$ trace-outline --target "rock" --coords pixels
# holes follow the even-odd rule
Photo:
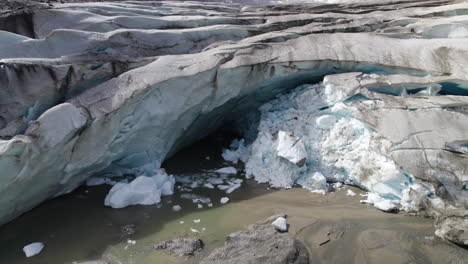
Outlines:
[[[26,257],[32,257],[38,254],[43,250],[44,246],[44,244],[40,242],[36,242],[31,244],[30,244],[26,246],[23,249],[24,254],[25,252]]]
[[[272,222],[272,224],[275,228],[277,231],[282,232],[287,232],[288,230],[288,226],[286,218],[282,217],[278,217],[275,221]]]
[[[215,263],[225,264],[244,263],[253,263],[290,264],[305,264],[309,263],[309,259],[308,252],[304,245],[298,240],[292,237],[287,233],[283,233],[277,232],[270,222],[269,223],[253,225],[249,227],[247,231],[240,231],[229,235],[226,239],[224,247],[214,250],[209,256],[202,260],[202,264]]]
[[[463,246],[468,246],[468,210],[458,209],[460,210],[453,210],[445,212],[442,216],[438,217],[434,224],[436,228],[435,235],[441,238]]]
[[[154,246],[154,249],[159,250],[163,250],[169,254],[179,257],[192,256],[199,252],[203,249],[203,243],[201,239],[195,238],[179,238],[177,239],[164,241],[159,243]]]

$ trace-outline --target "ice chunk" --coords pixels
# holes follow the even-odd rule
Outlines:
[[[207,183],[203,185],[205,187],[211,189],[216,188],[212,185],[214,184],[208,183]]]
[[[226,190],[230,188],[230,186],[228,185],[218,185],[217,188],[221,190]]]
[[[222,197],[220,200],[220,202],[223,204],[227,204],[225,203],[229,202],[230,199],[227,197]]]
[[[136,241],[134,240],[128,239],[127,242],[128,244],[135,245],[136,243]]]
[[[215,185],[222,184],[224,183],[223,179],[217,178],[210,178],[206,180],[211,184]]]
[[[44,244],[40,242],[37,242],[30,244],[24,247],[23,246],[23,251],[28,258],[34,256],[38,254],[43,250],[44,246]]]
[[[343,183],[341,182],[337,182],[332,184],[333,188],[338,189],[342,187],[343,185]]]
[[[374,205],[377,208],[383,211],[388,212],[393,211],[397,209],[396,202],[397,201],[382,198],[382,197],[378,195],[373,193],[369,193],[366,200],[362,200],[359,202],[364,203],[366,203]]]
[[[180,224],[184,224],[184,221],[179,221]]]
[[[194,194],[188,193],[190,194],[182,194],[180,197],[184,199],[191,199],[193,203],[198,203],[207,204],[211,202],[210,198],[205,197],[200,195]]]
[[[243,183],[243,180],[241,179],[235,179],[231,182],[239,184]]]
[[[278,217],[275,221],[272,222],[272,224],[275,228],[278,231],[283,232],[287,232],[288,228],[287,222],[286,218],[282,217]]]
[[[328,192],[328,186],[326,178],[320,172],[316,172],[311,175],[305,175],[298,179],[297,183],[301,185],[305,188],[313,192],[324,193]]]
[[[223,159],[227,161],[229,161],[235,164],[237,164],[240,160],[244,162],[248,159],[249,153],[249,148],[245,146],[245,140],[243,139],[239,140],[235,139],[230,145],[231,149],[224,149],[222,155]]]
[[[196,233],[200,233],[200,231],[196,229],[192,228],[190,228],[191,232]]]
[[[233,167],[224,167],[226,168],[222,168],[215,171],[216,173],[227,174],[237,174],[237,170]]]
[[[176,212],[180,211],[182,208],[180,205],[174,205],[172,208],[173,211]]]
[[[278,136],[277,155],[288,160],[293,163],[300,167],[304,166],[307,159],[307,153],[305,149],[304,143],[301,138],[295,136],[290,133],[282,131],[278,131]]]
[[[193,222],[195,223],[199,223],[202,221],[199,219],[194,219]]]
[[[197,204],[198,209],[202,209],[203,207],[203,205],[201,204]]]
[[[375,203],[374,204],[375,207],[383,211],[388,212],[393,211],[397,209],[397,207],[394,203],[393,201],[386,199],[385,200]]]
[[[322,115],[316,119],[316,124],[318,128],[323,129],[327,129],[334,125],[335,124],[337,120],[336,116],[332,115]]]
[[[161,199],[161,195],[171,195],[173,192],[173,188],[175,181],[173,177],[166,174],[164,170],[155,170],[155,175],[151,176],[153,177],[139,176],[129,183],[118,183],[110,190],[105,199],[105,205],[115,208],[123,208],[130,205],[149,205],[159,203]]]
[[[241,187],[241,184],[234,184],[230,186],[226,191],[227,194],[231,193],[237,189]]]
[[[350,196],[354,196],[357,194],[355,193],[351,190],[347,190],[347,194],[345,195]]]

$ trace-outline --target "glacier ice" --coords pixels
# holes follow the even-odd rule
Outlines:
[[[329,183],[342,182],[365,189],[371,193],[366,201],[384,211],[390,211],[399,207],[408,211],[418,211],[423,207],[437,209],[444,208],[444,203],[435,194],[434,187],[422,183],[408,172],[402,169],[389,154],[389,149],[393,146],[390,140],[383,136],[370,125],[360,120],[360,112],[346,101],[360,91],[352,85],[352,80],[361,77],[362,73],[347,73],[327,76],[322,84],[312,85],[302,85],[290,93],[281,95],[276,99],[260,107],[261,115],[257,137],[248,148],[250,152],[245,165],[246,175],[260,182],[267,182],[276,187],[291,187],[297,184],[312,191],[324,193],[329,190]],[[371,100],[363,100],[360,104],[370,108],[375,103]],[[379,79],[378,75],[366,77],[366,82],[371,83],[372,78]],[[298,160],[303,160],[303,166],[297,166]]]
[[[167,174],[163,169],[153,171],[156,173],[150,177],[144,176],[139,176],[129,183],[118,183],[112,187],[105,199],[105,205],[114,208],[123,208],[132,205],[150,205],[159,203],[161,200],[161,196],[173,194],[173,188],[175,183],[175,179]]]
[[[247,176],[274,186],[291,187],[302,182],[306,187],[323,181],[323,176],[330,183],[342,182],[358,186],[391,201],[398,201],[403,209],[415,211],[429,207],[443,210],[451,206],[468,208],[466,154],[459,143],[465,140],[468,127],[466,88],[458,88],[459,94],[453,94],[453,84],[467,79],[466,55],[468,44],[462,11],[467,8],[467,3],[442,3],[421,7],[395,2],[390,5],[359,5],[360,12],[354,12],[356,7],[344,5],[326,5],[332,12],[322,13],[315,6],[283,7],[292,13],[278,15],[274,8],[225,5],[203,8],[204,4],[166,8],[172,1],[162,1],[160,6],[127,8],[129,3],[81,4],[63,5],[57,9],[37,11],[29,16],[32,26],[25,35],[23,25],[13,23],[12,33],[0,33],[0,137],[0,224],[5,223],[47,199],[70,192],[92,177],[134,175],[151,176],[152,169],[159,168],[164,160],[182,148],[227,124],[241,129],[237,119],[255,111],[262,103],[259,133],[247,134],[222,155],[228,160],[247,163]],[[307,158],[301,167],[278,155],[278,130],[302,139]],[[287,95],[274,97],[301,84],[318,82],[325,75],[323,85],[305,87]],[[182,11],[188,19],[172,15]],[[183,184],[182,190],[191,191],[190,184]],[[226,177],[218,185],[230,185]]]

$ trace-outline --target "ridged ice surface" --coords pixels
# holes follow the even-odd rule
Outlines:
[[[467,116],[468,3],[446,1],[412,1],[393,3],[356,2],[349,4],[310,3],[297,5],[253,6],[226,3],[126,1],[117,2],[56,4],[54,9],[40,9],[30,14],[4,14],[0,19],[0,152],[0,223],[5,223],[49,198],[71,191],[91,176],[152,173],[169,155],[226,124],[242,127],[248,121],[241,118],[277,96],[302,84],[319,82],[325,75],[346,72],[359,72],[349,77],[327,77],[329,86],[318,86],[316,94],[327,92],[327,101],[314,101],[309,104],[339,117],[335,123],[325,119],[318,122],[318,126],[327,127],[326,139],[336,141],[340,152],[315,147],[330,166],[349,168],[345,160],[333,160],[334,155],[374,160],[368,167],[354,168],[342,175],[352,175],[356,185],[375,188],[389,172],[388,184],[402,195],[397,186],[413,179],[422,181],[428,193],[458,207],[467,207],[467,153],[462,142],[468,140]],[[369,147],[361,150],[345,144],[355,139]],[[277,131],[292,127],[272,128],[270,142],[276,140]],[[378,167],[380,160],[387,160],[392,167]],[[371,77],[362,78],[362,73],[375,73]],[[358,131],[357,136],[347,130]],[[323,170],[323,177],[330,178]],[[310,135],[311,141],[318,135]]]

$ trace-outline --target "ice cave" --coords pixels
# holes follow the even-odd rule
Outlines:
[[[0,5],[0,263],[148,264],[153,263],[264,263],[281,264],[338,263],[464,263],[468,258],[468,4],[465,0],[273,0],[164,1],[146,0],[4,0]]]

